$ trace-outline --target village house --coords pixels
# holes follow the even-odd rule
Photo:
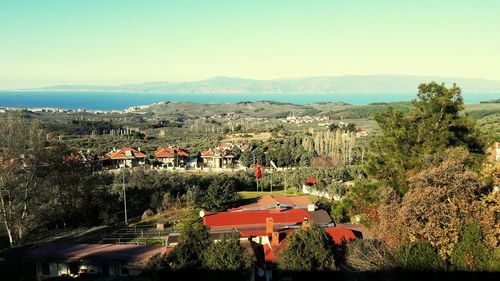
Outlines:
[[[141,268],[153,255],[157,254],[168,253],[172,249],[161,245],[154,245],[146,246],[127,244],[87,244],[65,243],[49,243],[41,246],[28,253],[27,258],[35,262],[37,279],[45,279],[57,277],[76,277],[83,276],[104,277],[115,277],[137,276],[141,274]]]
[[[184,167],[188,164],[189,152],[176,146],[169,146],[171,147],[158,148],[154,153],[155,158],[161,163],[162,167]]]
[[[107,159],[111,162],[110,164],[116,168],[125,167],[133,167],[145,164],[146,157],[145,153],[141,152],[140,148],[136,149],[132,148],[123,148],[119,150],[114,149],[106,154]]]
[[[202,166],[210,168],[234,168],[235,164],[234,159],[236,157],[236,153],[232,150],[219,147],[218,147],[205,151],[201,152],[201,157],[203,161]]]

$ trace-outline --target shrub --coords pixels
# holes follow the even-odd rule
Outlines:
[[[428,242],[419,241],[412,243],[405,243],[397,250],[396,254],[396,258],[399,264],[404,270],[413,271],[437,271],[445,269],[445,264],[439,255],[436,249]]]
[[[154,214],[152,210],[151,209],[147,209],[146,212],[145,210],[141,217],[141,220],[147,219],[149,217],[153,216]]]
[[[203,253],[203,260],[202,262],[204,267],[210,270],[221,271],[241,271],[248,268],[251,262],[248,254],[245,249],[240,245],[239,236],[235,233],[230,234],[226,234],[221,237],[220,241],[211,243]]]
[[[480,271],[487,270],[492,262],[492,251],[487,247],[483,241],[483,236],[481,226],[478,222],[470,222],[463,226],[460,232],[460,236],[459,241],[453,250],[450,261],[453,267],[458,270],[475,271]]]
[[[381,240],[373,239],[357,239],[350,242],[347,247],[346,262],[347,266],[356,271],[377,271],[390,270],[396,267],[397,265],[396,259],[385,242]]]
[[[334,243],[331,237],[323,228],[313,225],[311,226],[300,230],[288,237],[287,243],[284,249],[279,253],[278,266],[279,270],[298,271],[334,270],[336,269],[334,257]]]

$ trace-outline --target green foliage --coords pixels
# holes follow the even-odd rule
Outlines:
[[[409,242],[402,245],[397,249],[396,254],[396,258],[401,268],[408,271],[441,271],[445,269],[445,263],[441,257],[439,256],[438,252],[430,243],[422,241],[411,243]]]
[[[349,198],[345,198],[342,200],[333,202],[331,209],[331,215],[335,220],[337,223],[341,223],[350,222],[350,212],[352,208],[352,202]]]
[[[320,271],[336,270],[334,255],[334,243],[330,235],[322,228],[317,226],[312,225],[308,227],[300,230],[289,236],[285,248],[279,253],[278,268],[282,270],[295,271]]]
[[[450,88],[432,82],[428,84],[421,84],[419,87],[418,100],[412,102],[412,110],[407,114],[391,108],[385,112],[377,115],[375,119],[380,124],[381,134],[375,138],[371,144],[367,167],[367,171],[373,178],[381,180],[396,190],[402,195],[408,190],[408,176],[428,164],[429,160],[434,160],[449,147],[465,146],[469,151],[479,154],[483,153],[483,142],[473,122],[460,114],[464,107],[460,88],[454,86]]]
[[[483,236],[481,226],[478,222],[469,222],[462,227],[460,234],[459,242],[454,247],[450,260],[453,267],[458,270],[471,271],[482,271],[487,270],[492,263],[493,255],[491,249],[489,249],[483,241]]]
[[[224,211],[231,207],[238,201],[239,197],[235,189],[234,181],[233,181],[226,175],[217,175],[214,180],[208,187],[207,191],[204,205],[208,210],[217,211]]]
[[[241,271],[250,267],[251,260],[247,251],[240,244],[238,233],[224,234],[218,242],[212,242],[203,253],[203,267],[210,270],[221,271]]]
[[[202,266],[203,252],[211,243],[209,230],[205,225],[199,224],[188,225],[181,233],[181,240],[166,257],[166,263],[172,270],[181,270],[198,268]]]

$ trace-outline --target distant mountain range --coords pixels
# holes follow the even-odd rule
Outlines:
[[[132,92],[179,93],[227,93],[240,94],[263,93],[354,93],[375,93],[392,92],[397,93],[416,92],[419,84],[434,81],[440,83],[445,82],[449,87],[454,83],[461,87],[463,91],[472,92],[500,92],[500,81],[457,77],[420,76],[402,75],[372,75],[368,76],[346,75],[347,76],[324,77],[316,77],[289,79],[257,80],[220,76],[204,80],[187,82],[153,82],[137,84],[128,84],[112,86],[96,85],[60,85],[36,89],[28,89],[32,91],[109,91]]]

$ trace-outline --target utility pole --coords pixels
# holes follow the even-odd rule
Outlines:
[[[125,166],[123,169],[123,174],[122,172],[123,178],[123,192],[124,210],[124,216],[125,224],[126,228],[128,226],[127,209],[126,198],[125,181]]]
[[[271,174],[270,187],[270,191],[272,195],[273,183],[273,172],[271,169]]]

